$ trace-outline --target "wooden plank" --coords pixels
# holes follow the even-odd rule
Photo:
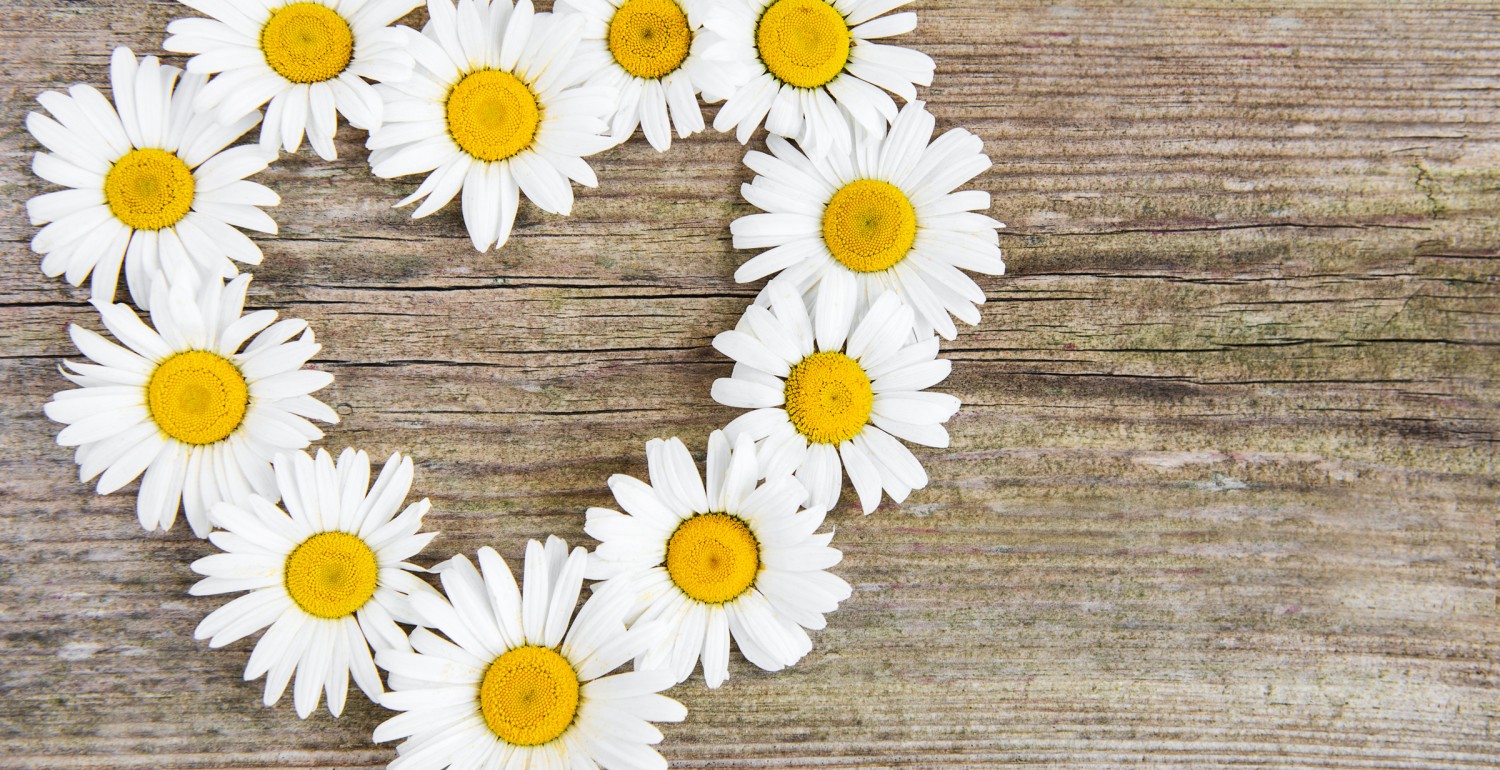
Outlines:
[[[674,766],[1483,767],[1500,765],[1500,678],[1496,594],[1500,197],[1500,6],[1474,1],[1177,2],[918,0],[921,26],[907,41],[938,60],[937,84],[923,93],[942,127],[964,125],[982,136],[997,167],[978,181],[995,196],[1011,275],[986,281],[985,321],[944,348],[956,367],[945,388],[964,399],[951,449],[922,451],[933,486],[867,518],[846,502],[832,517],[854,594],[796,669],[771,676],[734,657],[729,684],[711,693],[694,680],[673,691],[691,710],[662,747]],[[744,148],[725,135],[694,137],[660,157],[638,140],[596,158],[602,188],[583,192],[567,220],[523,206],[514,241],[497,254],[472,251],[455,208],[416,223],[388,207],[416,183],[372,179],[357,130],[341,129],[339,162],[289,156],[262,177],[284,196],[251,301],[312,322],[325,346],[317,364],[338,376],[326,397],[344,416],[325,444],[414,453],[418,493],[434,500],[432,560],[488,544],[517,559],[526,539],[555,533],[582,543],[582,509],[608,503],[607,474],[643,474],[642,441],[679,434],[693,447],[735,414],[708,398],[709,383],[730,368],[707,342],[732,322],[759,287],[734,285],[728,222],[753,210],[738,198]],[[188,12],[172,2],[13,0],[0,10],[0,190],[0,705],[0,767],[382,767],[395,752],[368,739],[385,712],[354,697],[344,717],[297,720],[288,704],[262,709],[259,684],[240,681],[250,642],[210,652],[190,632],[217,601],[187,597],[190,561],[213,550],[187,533],[142,534],[128,492],[100,499],[82,484],[40,406],[57,389],[69,322],[97,326],[84,292],[39,276],[23,201],[47,188],[27,171],[34,144],[22,124],[37,92],[82,81],[104,86],[114,45],[157,54],[166,21]]]

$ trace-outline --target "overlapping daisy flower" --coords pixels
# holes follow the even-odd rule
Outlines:
[[[919,337],[936,332],[950,341],[958,333],[950,314],[971,325],[978,324],[985,293],[963,270],[998,276],[1005,271],[996,230],[1004,225],[982,213],[990,207],[990,194],[981,190],[954,190],[991,167],[979,137],[957,127],[932,142],[935,120],[919,101],[902,108],[889,131],[859,137],[851,154],[806,155],[778,136],[767,139],[772,155],[751,151],[744,162],[759,175],[741,190],[745,198],[768,213],[743,216],[731,226],[736,248],[768,248],[739,267],[734,278],[743,283],[774,274],[800,292],[853,305],[860,316],[885,292],[897,293],[913,310]]]
[[[599,591],[614,590],[620,581],[632,587],[631,623],[662,623],[671,631],[636,661],[639,667],[666,667],[677,681],[686,680],[701,659],[706,685],[715,689],[727,679],[731,638],[750,663],[772,672],[796,664],[813,646],[805,629],[817,630],[852,590],[844,580],[826,571],[840,561],[843,554],[829,545],[833,533],[817,533],[826,515],[824,507],[800,508],[808,492],[786,470],[761,484],[755,445],[745,434],[732,447],[724,432],[716,431],[709,437],[706,462],[707,486],[681,440],[653,440],[647,444],[650,484],[625,475],[612,476],[608,483],[625,513],[599,508],[588,509],[585,531],[601,542],[591,559],[588,577],[604,580]]]
[[[275,501],[280,495],[269,463],[278,452],[298,450],[323,434],[310,420],[337,423],[337,413],[310,394],[331,383],[332,374],[301,368],[320,348],[307,324],[298,318],[276,322],[276,311],[263,310],[242,314],[250,275],[242,275],[226,284],[217,280],[198,289],[158,276],[152,280],[151,327],[125,305],[93,301],[104,325],[121,345],[80,326],[70,326],[72,340],[93,363],[67,362],[61,372],[79,388],[59,392],[44,406],[47,417],[66,425],[57,435],[59,445],[75,447],[82,482],[98,478],[98,494],[112,493],[144,473],[136,501],[137,514],[144,529],[169,529],[181,505],[196,536],[206,537],[210,530],[209,512],[216,502],[244,499],[253,493]]]
[[[626,141],[639,127],[651,146],[661,152],[670,148],[673,128],[684,139],[705,128],[697,94],[706,93],[708,101],[720,101],[744,79],[727,63],[706,60],[704,53],[713,38],[701,31],[703,15],[715,0],[557,0],[556,13],[576,13],[586,18],[579,55],[592,73],[587,85],[602,87],[618,94],[619,102],[611,121],[610,134],[616,143]]]
[[[236,227],[274,234],[278,227],[259,207],[276,205],[280,199],[272,190],[244,178],[264,169],[272,157],[253,146],[224,149],[261,120],[252,109],[221,125],[211,116],[194,114],[192,106],[206,79],[159,63],[155,56],[138,60],[128,48],[116,48],[111,59],[112,102],[90,85],[73,85],[66,94],[48,91],[37,99],[55,118],[33,112],[27,116],[27,129],[48,151],[35,154],[32,168],[39,177],[70,189],[39,195],[26,203],[32,225],[45,225],[32,240],[31,249],[45,256],[40,267],[48,277],[63,276],[76,287],[92,274],[91,295],[95,302],[113,303],[123,263],[129,291],[137,306],[148,307],[151,297],[150,277],[161,271],[184,283],[232,277],[238,272],[232,261],[258,265],[262,257],[260,249]]]
[[[169,24],[165,50],[195,55],[187,63],[188,72],[216,75],[198,94],[194,105],[228,123],[269,103],[259,139],[263,147],[296,152],[305,136],[316,153],[325,160],[337,158],[334,141],[339,113],[357,128],[373,131],[381,127],[384,104],[368,81],[405,80],[414,66],[402,34],[388,26],[422,3],[418,0],[180,0],[209,18],[182,18]]]
[[[390,689],[381,703],[401,713],[375,728],[374,741],[403,740],[390,770],[437,770],[441,768],[666,768],[666,761],[651,747],[663,738],[652,722],[680,722],[687,712],[679,703],[658,693],[675,683],[670,673],[660,669],[610,673],[649,648],[661,635],[661,625],[638,624],[627,631],[623,620],[630,609],[632,586],[627,583],[596,590],[574,617],[588,558],[584,548],[569,550],[561,539],[549,537],[546,546],[531,540],[526,549],[523,585],[519,588],[505,561],[490,547],[478,550],[478,569],[463,555],[437,566],[447,598],[414,595],[411,602],[424,625],[411,633],[412,652],[384,650],[375,659],[387,672]]]
[[[767,287],[769,306],[751,305],[733,330],[717,335],[713,347],[736,361],[731,377],[715,380],[711,396],[721,404],[754,410],[735,418],[724,430],[733,439],[748,437],[758,442],[761,474],[767,478],[791,471],[808,488],[810,507],[831,508],[837,503],[846,471],[866,514],[878,507],[882,490],[896,502],[904,501],[911,490],[925,487],[929,479],[919,460],[897,438],[931,447],[948,447],[949,437],[943,424],[957,412],[961,402],[951,395],[925,391],[948,377],[952,362],[937,358],[937,337],[914,338],[912,310],[891,292],[880,297],[855,325],[853,306],[836,297],[827,302],[820,292],[814,316],[810,317],[803,298],[779,279]]]
[[[608,89],[580,85],[590,74],[585,62],[576,55],[585,18],[579,14],[535,13],[530,0],[457,0],[428,0],[429,21],[420,35],[408,30],[406,44],[418,63],[411,79],[376,87],[385,101],[386,123],[367,141],[373,173],[382,178],[429,174],[415,192],[396,206],[422,201],[412,216],[417,219],[437,211],[462,192],[462,215],[474,246],[481,251],[507,243],[522,194],[546,212],[568,215],[573,207],[572,182],[595,187],[598,179],[583,158],[613,146],[605,119],[613,113],[616,95]]]
[[[911,0],[727,0],[715,6],[703,26],[721,38],[705,55],[733,66],[750,68],[750,77],[731,94],[715,118],[714,127],[721,132],[735,129],[740,142],[745,144],[764,120],[768,132],[798,141],[814,156],[828,151],[849,152],[855,129],[874,132],[896,117],[897,108],[888,91],[908,101],[916,100],[916,85],[931,85],[935,62],[922,52],[872,41],[912,31],[917,24],[914,12],[883,15]]]
[[[418,531],[431,504],[425,499],[402,508],[414,478],[411,458],[392,454],[372,486],[368,454],[347,448],[335,463],[328,451],[319,449],[316,459],[301,451],[278,455],[273,468],[282,508],[253,493],[213,507],[213,523],[222,529],[208,536],[223,552],[198,559],[191,568],[205,577],[189,590],[195,596],[248,592],[213,611],[197,626],[195,637],[219,648],[265,628],[246,665],[245,680],[266,676],[265,706],[278,702],[294,672],[293,699],[298,717],[308,718],[326,692],[328,710],[337,717],[344,708],[350,675],[367,696],[377,703],[384,691],[370,650],[410,649],[406,634],[396,623],[414,623],[409,597],[437,592],[411,572],[423,570],[405,561],[422,550],[438,533]]]

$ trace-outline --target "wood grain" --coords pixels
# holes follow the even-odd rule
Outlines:
[[[938,60],[937,84],[924,92],[942,127],[964,125],[983,137],[996,166],[977,183],[994,194],[1011,275],[987,281],[984,322],[944,348],[956,365],[946,388],[963,399],[951,449],[919,452],[934,481],[907,503],[862,518],[848,500],[832,517],[854,593],[798,668],[769,676],[735,656],[728,685],[709,693],[695,680],[673,691],[691,710],[662,749],[676,767],[1116,767],[1475,768],[1500,766],[1500,628],[1496,597],[1500,341],[1500,5],[1450,0],[1304,2],[917,0],[922,25],[907,41]],[[261,178],[284,196],[251,302],[311,321],[325,347],[316,365],[337,375],[325,398],[344,416],[324,445],[411,451],[419,462],[416,493],[434,500],[432,559],[489,544],[515,559],[528,539],[555,533],[582,543],[583,508],[608,502],[608,473],[643,474],[643,441],[678,434],[695,447],[736,413],[709,399],[709,384],[730,367],[707,343],[734,320],[758,287],[734,285],[728,221],[753,210],[738,198],[744,148],[725,135],[694,137],[659,157],[639,139],[595,159],[602,187],[582,192],[568,220],[523,206],[513,241],[496,255],[472,251],[455,208],[416,223],[389,207],[417,183],[372,179],[357,130],[343,128],[338,162],[288,156]],[[167,21],[188,11],[165,0],[8,0],[0,10],[0,244],[0,767],[382,767],[395,753],[368,740],[383,711],[353,698],[344,718],[297,720],[289,704],[262,709],[259,684],[240,681],[250,642],[210,652],[190,631],[219,602],[186,596],[192,560],[212,550],[181,527],[164,536],[139,531],[128,492],[100,499],[82,484],[40,406],[58,388],[68,323],[97,324],[83,291],[39,275],[23,201],[47,188],[27,170],[35,144],[22,125],[37,92],[81,81],[107,86],[107,55],[116,44],[156,54]]]

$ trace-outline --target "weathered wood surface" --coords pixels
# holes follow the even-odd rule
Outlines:
[[[951,450],[920,452],[934,482],[907,503],[864,518],[847,502],[832,516],[854,594],[797,669],[768,676],[736,658],[725,688],[678,687],[691,716],[668,732],[664,752],[677,767],[896,766],[1456,768],[1500,766],[1500,626],[1497,615],[1496,445],[1500,422],[1500,171],[1500,5],[1426,0],[1298,3],[917,0],[922,26],[909,42],[936,57],[939,82],[924,93],[941,126],[965,125],[983,137],[997,166],[979,182],[994,194],[1012,274],[988,281],[984,323],[944,349],[957,363],[946,388],[964,399]],[[489,544],[516,558],[526,539],[556,533],[582,543],[582,509],[608,503],[607,474],[644,472],[642,441],[677,434],[694,446],[735,414],[709,399],[709,384],[730,367],[707,343],[736,318],[757,287],[734,285],[728,221],[752,210],[738,198],[743,149],[727,136],[694,137],[660,158],[639,139],[597,158],[601,189],[582,192],[570,220],[523,207],[514,240],[496,255],[471,250],[455,208],[418,223],[389,207],[416,183],[372,179],[357,131],[342,129],[339,162],[289,156],[262,178],[284,196],[251,302],[310,320],[325,346],[317,364],[338,376],[326,397],[344,415],[325,445],[411,451],[420,463],[415,491],[434,500],[432,559]],[[26,170],[36,146],[22,126],[37,92],[81,81],[107,86],[107,55],[116,44],[157,53],[167,20],[187,12],[166,0],[8,0],[0,11],[0,185],[0,726],[0,767],[380,767],[395,754],[367,739],[384,712],[355,698],[342,720],[260,707],[260,684],[240,681],[250,642],[210,652],[190,631],[219,600],[187,597],[190,561],[212,550],[181,527],[164,536],[139,531],[128,492],[101,499],[80,483],[40,406],[58,388],[68,323],[96,324],[84,292],[40,276],[22,203],[46,188]]]

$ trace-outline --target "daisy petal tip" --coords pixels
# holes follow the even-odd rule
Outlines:
[[[373,659],[376,665],[383,669],[389,671],[396,662],[398,651],[387,648],[383,648],[374,652]],[[385,693],[381,699],[381,705],[390,708],[389,704],[383,701],[389,700],[390,693]]]
[[[384,743],[406,737],[400,733],[398,729],[390,728],[391,720],[387,720],[379,725],[377,725],[372,734],[371,740],[375,743]],[[383,695],[377,700],[376,704],[388,709],[393,710],[389,704],[385,702],[389,693]]]

